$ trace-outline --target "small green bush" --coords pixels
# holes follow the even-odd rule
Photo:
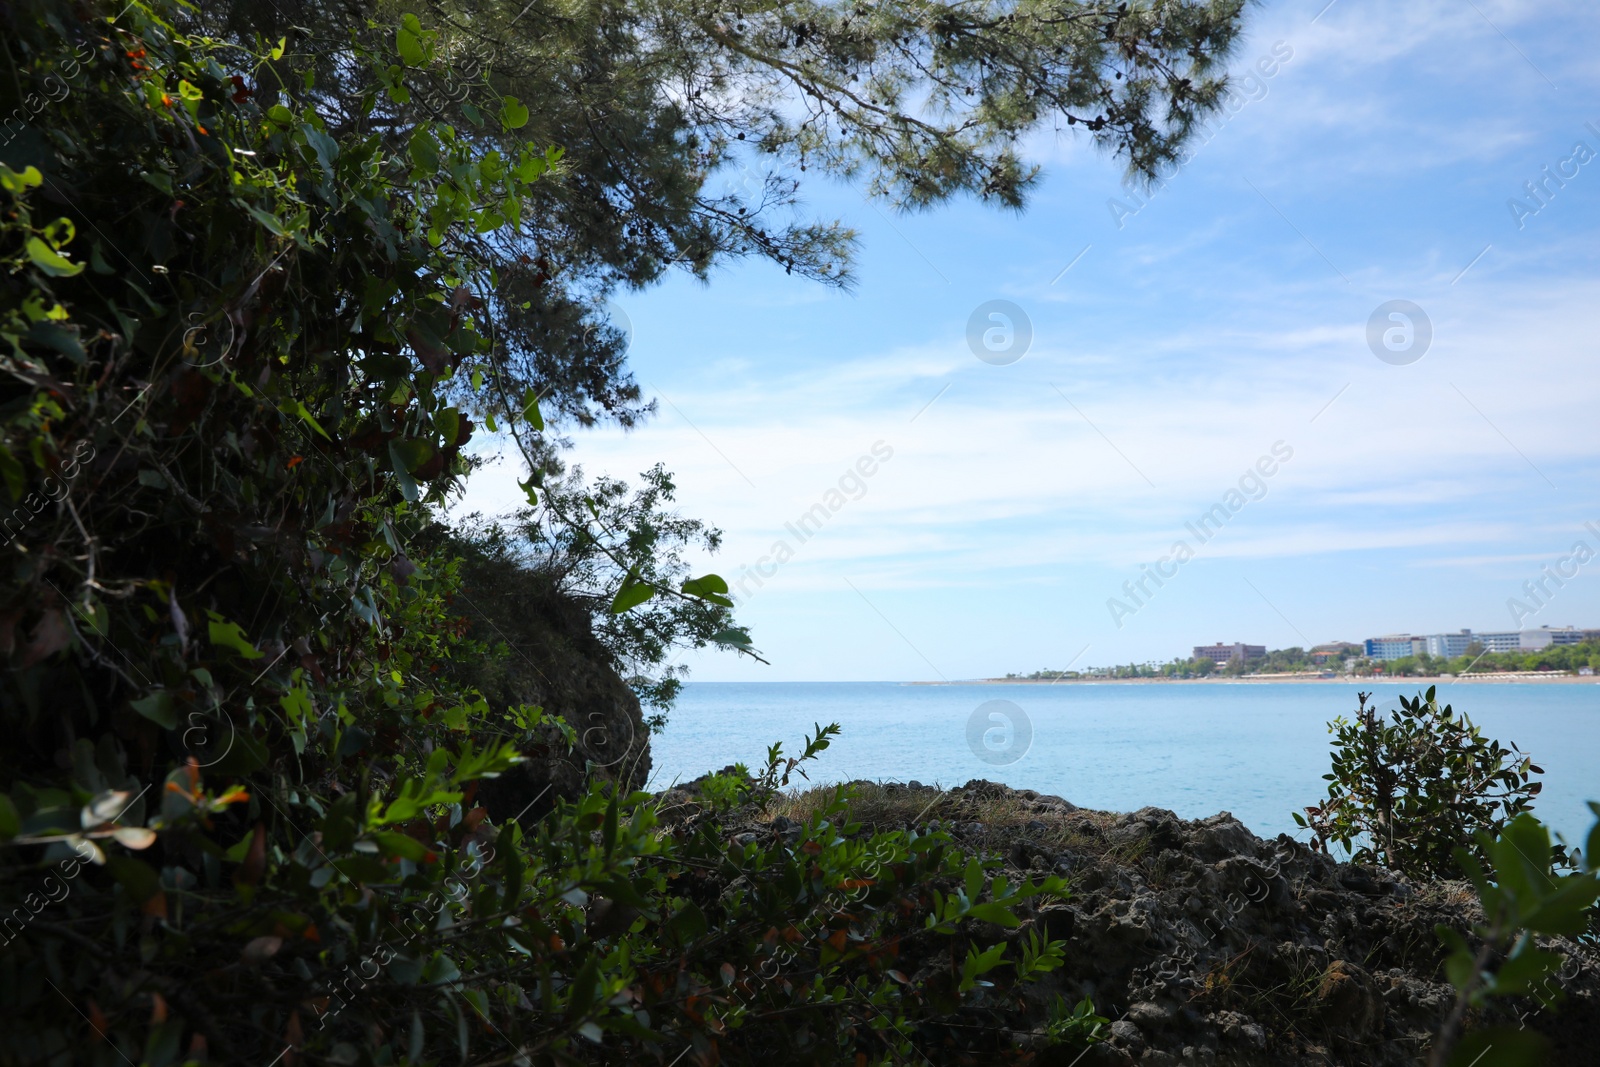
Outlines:
[[[1338,844],[1353,862],[1384,866],[1418,878],[1453,877],[1460,873],[1452,852],[1459,846],[1471,843],[1479,830],[1495,836],[1509,820],[1529,809],[1543,785],[1530,777],[1544,772],[1516,747],[1485,738],[1465,715],[1457,716],[1450,705],[1440,705],[1432,686],[1424,694],[1400,699],[1400,706],[1386,722],[1376,707],[1367,707],[1371,694],[1361,692],[1355,720],[1337,719],[1328,725],[1335,738],[1327,799],[1292,815],[1298,824],[1313,831],[1317,846],[1326,852],[1330,844]]]
[[[1454,856],[1478,892],[1484,919],[1472,928],[1476,949],[1459,932],[1440,924],[1435,932],[1449,950],[1444,969],[1458,996],[1432,1048],[1428,1067],[1533,1067],[1548,1062],[1549,1044],[1541,1034],[1523,1027],[1498,1026],[1462,1033],[1470,1009],[1482,1007],[1493,998],[1528,997],[1543,1007],[1553,1006],[1563,995],[1555,976],[1567,957],[1537,943],[1536,936],[1592,937],[1600,885],[1596,860],[1600,855],[1600,821],[1591,829],[1583,851],[1570,857],[1563,846],[1553,843],[1547,827],[1525,812],[1508,823],[1497,837],[1481,830],[1476,835],[1477,855],[1457,847]],[[1590,801],[1590,810],[1600,818],[1600,805]]]

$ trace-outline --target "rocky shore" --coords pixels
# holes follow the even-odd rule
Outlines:
[[[1015,997],[1006,1007],[1006,1044],[1036,1050],[1039,1067],[1214,1065],[1218,1067],[1411,1067],[1422,1062],[1455,994],[1443,975],[1438,923],[1466,932],[1479,915],[1476,895],[1465,881],[1416,884],[1383,869],[1339,863],[1290,838],[1259,839],[1227,812],[1191,822],[1156,807],[1123,814],[1080,809],[1062,798],[978,780],[945,792],[921,785],[855,783],[851,814],[868,831],[942,826],[970,852],[1000,856],[1015,872],[1057,873],[1069,881],[1071,896],[1033,908],[1019,930],[993,927],[974,934],[979,942],[1025,941],[1031,931],[1066,943],[1066,964],[1026,990],[1023,1017],[1038,1025],[1018,1027]],[[1600,953],[1595,945],[1558,940],[1547,945],[1569,956],[1558,983],[1562,1003],[1547,1010],[1531,999],[1511,1001],[1471,1016],[1469,1025],[1522,1024],[1549,1037],[1557,1064],[1589,1063],[1600,1038]],[[1037,1034],[1058,995],[1070,1004],[1087,995],[1109,1023],[1107,1039],[1084,1052],[1044,1047]],[[792,837],[826,789],[781,797],[762,817],[724,828],[735,841],[745,835]],[[936,953],[903,962],[912,984],[933,988],[943,981],[949,961]],[[1000,1024],[1000,1006],[988,1017],[981,999],[960,1009],[968,1030]],[[692,783],[670,793],[677,819],[694,810]],[[935,1062],[983,1062],[978,1059],[934,1055]]]

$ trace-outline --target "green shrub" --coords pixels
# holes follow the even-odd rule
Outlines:
[[[1590,832],[1584,849],[1574,863],[1563,847],[1553,844],[1548,829],[1530,814],[1519,814],[1496,836],[1480,830],[1476,835],[1477,854],[1458,847],[1454,856],[1477,890],[1485,919],[1471,930],[1479,944],[1475,950],[1459,932],[1441,924],[1435,931],[1450,951],[1444,968],[1458,995],[1430,1052],[1429,1067],[1532,1067],[1547,1062],[1548,1043],[1541,1034],[1523,1027],[1495,1026],[1462,1034],[1469,1009],[1481,1007],[1493,998],[1529,997],[1545,1008],[1554,1005],[1563,994],[1553,979],[1566,957],[1537,943],[1536,935],[1574,937],[1593,934],[1596,902],[1600,897],[1600,870],[1595,861],[1600,855],[1600,821]],[[1589,802],[1593,813],[1600,818],[1600,804]]]
[[[537,445],[543,432],[536,383],[514,377],[493,340],[495,275],[478,253],[515,229],[530,190],[560,171],[559,151],[504,153],[491,134],[522,119],[521,104],[498,96],[473,130],[414,115],[403,127],[388,121],[433,41],[408,17],[381,54],[352,47],[344,60],[368,66],[370,88],[349,98],[318,92],[312,78],[276,83],[285,41],[248,47],[183,32],[180,8],[139,1],[117,9],[25,2],[0,9],[19,96],[63,78],[71,88],[0,148],[0,490],[14,508],[0,558],[0,926],[0,1064],[605,1063],[736,1058],[823,1064],[905,1060],[979,1018],[1000,1054],[1015,989],[1060,964],[1060,943],[980,944],[973,933],[1065,890],[1059,879],[1012,884],[939,833],[858,834],[838,797],[789,837],[724,824],[797,768],[776,749],[756,779],[727,781],[684,820],[649,797],[594,786],[531,826],[489,824],[475,790],[537,749],[566,753],[574,731],[536,706],[492,706],[461,669],[496,654],[457,608],[463,568],[430,516],[463,475],[475,419]],[[631,504],[616,487],[527,486],[529,499],[565,513],[606,612],[682,599],[701,638],[748,651],[742,631],[713,629],[728,601],[715,575],[686,580],[653,553],[698,531],[651,525],[670,484]],[[647,661],[676,622],[646,616],[615,641]],[[1082,1043],[1098,1035],[1088,1006],[1051,1024],[1057,1038]],[[594,529],[631,506],[641,521],[626,529]]]
[[[1327,799],[1292,815],[1299,825],[1312,830],[1317,846],[1326,852],[1330,844],[1338,844],[1353,862],[1384,866],[1418,878],[1452,877],[1459,873],[1453,852],[1481,831],[1494,835],[1516,815],[1529,809],[1543,785],[1530,779],[1543,771],[1518,749],[1484,737],[1465,715],[1457,717],[1450,705],[1440,705],[1433,686],[1424,694],[1402,699],[1388,722],[1375,707],[1366,706],[1370,695],[1362,692],[1354,721],[1340,718],[1328,725],[1335,738]]]
[[[383,7],[305,4],[264,40],[239,29],[285,18],[278,5],[20,0],[0,6],[0,365],[0,666],[0,1063],[539,1063],[892,1062],[952,1046],[1003,1059],[1025,984],[1060,965],[1060,942],[982,939],[1064,885],[1009,881],[937,832],[858,833],[838,795],[793,833],[751,828],[748,813],[800,766],[774,749],[757,777],[719,777],[688,813],[596,783],[531,824],[492,825],[476,791],[533,755],[571,756],[573,724],[505,696],[519,685],[493,623],[506,604],[463,610],[468,584],[510,571],[589,613],[615,663],[644,670],[680,639],[754,653],[717,575],[689,576],[677,551],[716,536],[667,512],[673,485],[658,469],[632,497],[618,482],[557,480],[559,443],[540,410],[571,424],[642,416],[639,391],[620,369],[624,338],[590,314],[615,284],[648,284],[677,262],[704,277],[719,257],[758,253],[810,277],[845,284],[852,234],[837,224],[770,228],[763,213],[701,189],[745,144],[851,175],[863,164],[906,203],[929,204],[967,190],[1017,205],[1032,179],[1014,144],[1050,110],[1075,109],[1092,136],[1150,175],[1223,98],[1214,63],[1237,36],[1240,2],[1060,7],[1012,20],[977,11],[955,38],[914,4],[852,26],[850,11],[774,9],[747,38],[729,38],[720,13],[498,4],[369,22]],[[1014,73],[984,80],[983,105],[940,126],[849,105],[820,130],[780,107],[803,37],[825,45],[830,69],[867,72],[894,101],[924,97],[911,35],[939,42],[941,70]],[[528,462],[526,515],[510,533],[444,531],[437,516],[472,467],[463,451],[481,429],[508,436]],[[1097,1039],[1104,1021],[1083,1001],[1050,1017],[1045,1036],[1077,1046]],[[573,175],[551,129],[584,137],[588,170]],[[488,30],[513,55],[486,67],[473,35]],[[756,86],[755,106],[738,92],[680,93],[682,84]],[[638,686],[647,703],[671,700],[670,674]],[[525,550],[565,564],[530,576]]]

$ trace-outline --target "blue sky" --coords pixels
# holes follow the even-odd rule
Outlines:
[[[579,433],[573,458],[589,472],[632,477],[659,459],[677,474],[682,510],[725,530],[725,549],[705,566],[746,584],[739,613],[771,667],[706,652],[685,655],[696,680],[962,679],[1044,668],[1167,659],[1217,639],[1281,647],[1394,632],[1512,628],[1507,601],[1581,539],[1600,550],[1599,492],[1600,158],[1600,13],[1584,3],[1297,1],[1256,7],[1231,69],[1254,73],[1209,142],[1143,206],[1123,189],[1120,165],[1074,135],[1042,132],[1029,148],[1046,173],[1022,216],[963,202],[908,218],[841,186],[806,186],[806,210],[852,222],[862,233],[858,291],[841,295],[761,265],[734,266],[705,286],[684,278],[615,299],[632,324],[631,367],[661,411],[640,430]],[[1022,308],[1033,334],[1023,358],[1002,366],[977,358],[966,337],[974,310],[997,299]],[[1593,560],[1523,623],[1600,626],[1600,559]],[[1419,306],[1433,334],[1420,359],[1416,318],[1377,323],[1402,350],[1387,363],[1368,344],[1368,320],[1390,300]],[[515,506],[510,460],[477,476],[463,506],[491,512]],[[1215,504],[1243,503],[1203,545],[1186,527]],[[1194,557],[1160,564],[1170,578],[1125,592],[1183,539]],[[829,518],[803,542],[785,527],[820,502]]]

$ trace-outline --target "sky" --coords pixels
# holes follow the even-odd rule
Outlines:
[[[1042,131],[1027,146],[1044,177],[1021,215],[966,201],[908,216],[826,181],[802,187],[807,212],[850,222],[861,232],[857,291],[845,295],[756,263],[721,269],[707,286],[683,276],[612,302],[633,331],[628,360],[658,415],[631,433],[608,427],[574,434],[573,463],[630,480],[659,460],[676,475],[679,509],[724,531],[723,551],[695,566],[727,577],[766,666],[723,651],[685,651],[692,680],[950,680],[1168,659],[1217,640],[1286,647],[1391,634],[1600,624],[1600,557],[1580,564],[1575,544],[1600,552],[1600,401],[1596,369],[1600,314],[1600,12],[1581,2],[1293,0],[1254,7],[1230,64],[1239,89],[1208,142],[1152,195],[1130,195],[1120,163],[1069,132]],[[512,510],[520,471],[510,458],[477,474],[456,512]],[[1529,597],[1546,565],[1574,575]]]

